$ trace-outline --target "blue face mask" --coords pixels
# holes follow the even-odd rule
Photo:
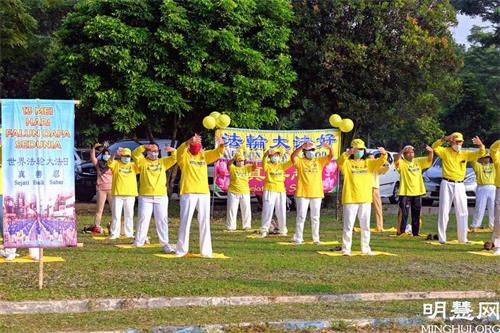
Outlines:
[[[356,151],[358,152],[354,153],[354,157],[357,159],[359,159],[363,157],[364,156],[364,152],[362,151]]]
[[[305,151],[305,157],[308,159],[313,159],[315,157],[315,153],[312,151]]]
[[[147,153],[147,157],[151,160],[156,160],[158,157],[159,153],[157,152],[152,152],[148,151]]]
[[[108,161],[110,159],[110,155],[108,154],[104,154],[102,157],[102,158],[104,161]]]
[[[277,163],[279,160],[277,156],[272,156],[271,158],[270,156],[270,161],[273,163]]]
[[[121,161],[126,164],[127,164],[131,161],[131,157],[127,156],[123,156],[125,157],[121,157]]]

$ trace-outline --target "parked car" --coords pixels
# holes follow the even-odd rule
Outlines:
[[[398,193],[399,192],[400,176],[395,168],[394,161],[394,156],[398,153],[394,152],[388,152],[388,156],[389,170],[385,174],[380,176],[380,196],[383,198],[388,198],[390,202],[394,204],[398,202],[399,198]],[[380,157],[379,151],[375,149],[367,149],[367,153],[372,154],[376,158]]]
[[[83,163],[84,162],[90,161],[90,159],[91,149],[83,148],[76,148],[76,152]]]
[[[96,170],[91,161],[82,163],[76,173],[75,185],[76,197],[77,200],[86,202],[90,201],[94,197],[97,177]],[[150,143],[150,140],[139,140],[129,139],[127,140],[122,140],[114,143],[108,147],[112,154],[116,152],[119,147],[132,149],[133,150],[140,145]],[[165,154],[164,147],[171,145],[172,140],[166,139],[160,139],[156,140],[163,154]],[[173,192],[178,191],[178,179],[175,183],[176,187]],[[171,146],[176,147],[177,142],[174,142]],[[100,158],[100,153],[95,157]],[[178,177],[180,176],[180,172],[178,172]],[[75,151],[76,157],[78,155]]]
[[[432,166],[423,173],[423,177],[426,190],[426,194],[422,198],[423,204],[428,205],[432,205],[434,201],[438,201],[439,199],[440,184],[442,179],[442,162],[441,158],[437,157]],[[467,163],[466,170],[466,175],[464,181],[466,191],[467,201],[475,201],[477,183],[476,182],[476,176],[474,172],[470,163]]]

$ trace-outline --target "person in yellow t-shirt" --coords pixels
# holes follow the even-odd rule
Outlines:
[[[208,179],[208,171],[207,166],[217,161],[224,153],[224,142],[220,136],[215,137],[217,148],[207,151],[203,150],[202,141],[201,137],[195,134],[192,138],[182,144],[178,149],[178,164],[181,171],[180,190],[180,222],[177,246],[176,247],[176,256],[181,257],[186,255],[189,250],[189,235],[191,223],[195,210],[197,210],[198,214],[199,231],[200,235],[199,239],[201,256],[210,257],[213,255],[210,226],[210,195]]]
[[[297,175],[297,187],[295,195],[296,207],[297,207],[296,228],[292,241],[298,244],[303,243],[303,233],[305,221],[309,207],[310,205],[310,213],[312,236],[313,242],[318,245],[320,244],[320,237],[319,233],[320,227],[320,212],[322,200],[324,196],[323,185],[323,170],[330,162],[333,157],[333,150],[331,146],[325,143],[323,147],[328,149],[328,154],[324,156],[318,156],[314,146],[313,142],[306,142],[294,151],[291,156],[291,160],[296,169]],[[299,157],[302,152],[303,158]]]
[[[494,165],[491,156],[487,155],[475,161],[470,162],[476,175],[477,188],[476,189],[476,199],[475,210],[471,227],[473,232],[476,232],[481,226],[486,207],[488,209],[489,223],[488,225],[491,230],[494,226],[494,216],[495,194],[496,189],[495,184],[495,178],[496,174]]]
[[[420,218],[422,203],[422,195],[426,193],[422,175],[423,170],[428,168],[432,165],[433,157],[433,149],[426,145],[426,149],[429,154],[425,157],[415,157],[414,146],[407,145],[402,149],[400,153],[395,156],[395,167],[400,175],[399,202],[398,227],[397,235],[405,235],[407,224],[410,211],[411,211],[411,229],[413,236],[419,236],[420,226]]]
[[[112,219],[110,235],[111,240],[119,238],[121,233],[121,221],[122,209],[124,212],[124,219],[125,237],[130,238],[134,238],[134,225],[133,221],[134,213],[135,198],[138,194],[137,185],[137,180],[136,176],[140,171],[134,162],[131,161],[131,150],[128,148],[119,148],[106,163],[112,173],[112,185],[111,189],[112,201]],[[115,158],[117,154],[120,158],[118,161]]]
[[[268,235],[271,224],[273,213],[276,214],[279,230],[279,234],[283,235],[287,235],[286,216],[286,202],[287,198],[284,181],[286,177],[285,173],[292,165],[291,159],[283,163],[284,156],[278,151],[270,149],[264,153],[262,161],[262,167],[265,173],[264,189],[262,198],[263,202],[261,234],[263,238]]]
[[[347,256],[351,254],[353,227],[357,216],[360,222],[361,234],[361,250],[364,255],[373,255],[370,246],[370,217],[372,200],[373,174],[379,170],[387,160],[387,153],[383,147],[378,148],[381,155],[380,158],[371,160],[366,158],[366,146],[362,139],[353,139],[349,150],[341,155],[338,160],[338,166],[344,177],[342,193],[343,215],[344,230],[343,231],[343,243],[342,247],[343,255]]]
[[[172,253],[175,249],[169,244],[168,225],[168,198],[166,184],[167,180],[166,173],[177,161],[175,148],[169,147],[165,147],[165,151],[171,155],[166,157],[161,157],[159,146],[155,143],[142,145],[133,150],[132,157],[139,171],[140,177],[140,181],[138,205],[138,220],[134,245],[141,248],[146,243],[152,213],[154,215],[159,241],[162,246],[165,253]],[[143,155],[146,151],[146,156]]]
[[[228,190],[227,209],[227,215],[226,224],[227,230],[234,231],[237,227],[237,219],[238,207],[241,211],[243,229],[247,230],[251,229],[251,207],[250,194],[249,179],[254,169],[256,169],[256,165],[245,164],[244,156],[241,152],[237,152],[234,156],[232,160],[228,161],[228,167],[230,175],[230,182]]]
[[[494,244],[494,255],[500,255],[500,140],[496,140],[494,144],[490,148],[490,156],[492,157],[495,169],[495,185],[496,189],[495,204],[495,220],[493,234],[492,236]]]
[[[462,147],[464,141],[462,133],[455,132],[450,135],[443,137],[432,144],[435,154],[439,156],[442,160],[442,166],[443,178],[440,184],[438,221],[438,234],[440,243],[445,245],[447,238],[446,232],[449,219],[449,213],[453,202],[456,215],[457,225],[457,232],[458,242],[467,244],[468,220],[467,198],[464,183],[467,163],[478,159],[486,154],[486,150],[479,137],[473,137],[472,142],[481,148],[477,151],[471,151],[463,150]],[[448,143],[451,147],[443,147],[444,143]]]

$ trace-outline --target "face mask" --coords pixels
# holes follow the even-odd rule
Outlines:
[[[126,164],[127,164],[131,161],[131,157],[126,156],[128,157],[123,156],[125,157],[121,157],[121,161]]]
[[[452,145],[452,149],[456,151],[456,152],[460,152],[462,147],[462,145],[454,144]]]
[[[244,165],[244,161],[237,161],[236,164],[239,168],[240,167]]]
[[[277,163],[279,161],[278,157],[274,156],[272,156],[271,158],[270,156],[270,161],[273,163]]]
[[[201,145],[202,144],[196,143],[189,145],[189,149],[191,153],[191,154],[196,155],[201,151]]]
[[[313,159],[315,157],[315,153],[312,151],[305,151],[305,157],[308,159]]]
[[[156,160],[158,157],[159,153],[157,152],[152,152],[148,151],[147,153],[147,157],[151,160]]]
[[[358,151],[354,153],[354,157],[357,159],[359,159],[363,157],[364,153],[363,151]]]
[[[108,161],[110,159],[110,155],[108,154],[106,154],[102,156],[102,158],[104,161]]]

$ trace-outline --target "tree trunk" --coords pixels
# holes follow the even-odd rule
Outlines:
[[[170,170],[168,175],[167,182],[167,192],[169,195],[169,199],[172,196],[175,183],[175,179],[176,179],[179,168],[178,169],[178,164],[175,164]],[[178,127],[177,115],[174,115],[173,123],[173,127],[172,134],[170,139],[172,140],[172,147],[173,145],[175,140],[177,140]]]

